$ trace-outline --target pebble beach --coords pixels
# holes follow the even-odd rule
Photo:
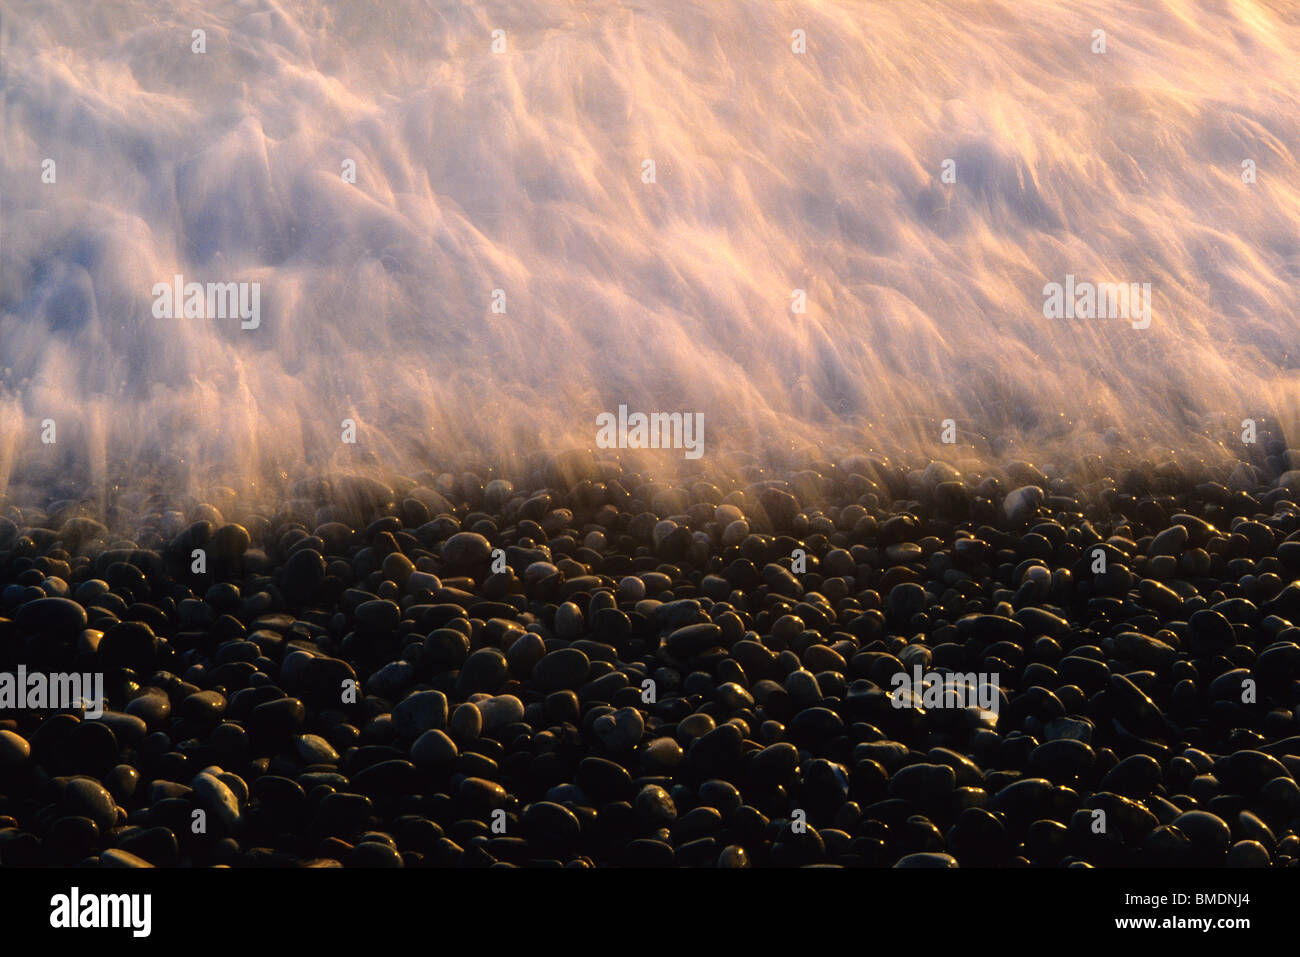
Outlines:
[[[143,501],[137,514],[114,507],[115,530],[85,501],[9,509],[0,520],[0,669],[103,675],[104,710],[0,710],[0,865],[372,867],[930,867],[1293,866],[1300,852],[1300,473],[1284,470],[1286,453],[1260,466],[1145,466],[1114,474],[1045,474],[1026,461],[966,474],[936,461],[919,470],[857,456],[779,477],[757,468],[737,483],[653,481],[615,462],[556,455],[514,480],[471,472],[299,481],[276,508],[244,513],[233,503]],[[909,697],[900,675],[979,675],[997,690],[985,701]]]

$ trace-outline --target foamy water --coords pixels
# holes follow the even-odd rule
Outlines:
[[[0,2],[4,108],[0,152],[0,488],[26,474],[89,480],[155,469],[179,482],[233,481],[271,469],[376,462],[424,467],[454,456],[494,462],[544,446],[593,445],[596,415],[618,408],[704,413],[706,455],[811,442],[887,452],[938,451],[943,419],[954,419],[960,446],[981,454],[1045,449],[1234,450],[1243,417],[1292,415],[1300,309],[1300,14],[1291,3],[1217,2],[663,2],[118,2]],[[1151,321],[1045,318],[1043,288],[1070,275],[1090,282],[1151,283]],[[186,281],[260,283],[260,324],[245,330],[238,318],[156,318],[154,285]],[[357,423],[356,445],[341,442],[343,419]],[[54,420],[57,443],[41,443],[42,422]],[[205,30],[206,53],[193,53],[193,30]],[[794,290],[806,292],[806,313],[792,312]]]

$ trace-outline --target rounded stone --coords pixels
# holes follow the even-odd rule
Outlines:
[[[634,795],[634,786],[631,778],[626,769],[614,762],[601,758],[588,756],[582,759],[579,763],[574,781],[583,792],[599,805],[613,801],[628,800]]]
[[[303,702],[294,698],[284,697],[258,704],[253,710],[248,721],[247,729],[253,738],[270,747],[287,747],[292,744],[305,720],[306,712]]]
[[[399,736],[409,739],[415,739],[428,730],[445,727],[448,719],[448,700],[443,692],[435,690],[413,692],[406,697],[393,709],[392,716],[393,725]]]
[[[98,776],[107,771],[118,762],[118,740],[107,725],[98,720],[89,720],[80,723],[72,730],[62,749],[62,755],[77,772]]]
[[[125,708],[126,713],[139,718],[151,729],[156,730],[163,726],[171,714],[171,703],[166,694],[157,689],[150,688],[131,700]]]
[[[239,801],[226,782],[209,772],[201,772],[192,780],[191,785],[195,799],[208,812],[210,819],[218,823],[225,833],[234,833],[241,823],[241,810]]]
[[[325,580],[326,566],[323,556],[318,552],[309,548],[302,548],[292,554],[286,562],[282,570],[280,580],[281,590],[290,601],[300,604],[311,602],[319,592]]]
[[[117,764],[106,775],[103,782],[115,800],[120,804],[125,804],[137,791],[141,778],[140,772],[132,766],[127,764]]]
[[[455,628],[443,627],[434,630],[425,639],[423,661],[435,672],[440,672],[462,669],[470,653],[468,636]]]
[[[7,729],[0,729],[0,770],[18,767],[26,763],[31,754],[31,745],[26,739],[15,732]]]
[[[225,712],[227,705],[226,699],[220,692],[210,690],[194,692],[181,701],[180,712],[183,717],[199,722],[217,722]]]
[[[413,793],[417,787],[419,778],[415,765],[411,762],[400,758],[395,758],[370,765],[352,776],[351,783],[354,789],[360,793],[373,796],[377,799],[392,795]]]
[[[826,741],[843,733],[844,729],[843,719],[836,713],[826,708],[818,706],[807,708],[799,712],[790,722],[787,728],[787,735],[792,742],[799,746],[816,747],[823,745]]]
[[[612,752],[621,752],[630,750],[636,747],[645,731],[644,719],[636,709],[631,707],[623,707],[611,714],[602,715],[594,722],[593,732],[602,745]]]
[[[412,762],[418,767],[428,769],[435,769],[448,766],[460,755],[456,745],[446,733],[438,729],[432,729],[422,734],[412,746],[410,753]]]
[[[542,690],[547,692],[565,689],[576,689],[585,683],[590,667],[590,660],[584,652],[576,648],[563,648],[549,653],[539,661],[533,669],[532,678],[535,684]]]
[[[677,810],[673,800],[666,790],[656,785],[646,785],[637,794],[634,801],[634,810],[640,818],[652,827],[670,826],[677,818]]]
[[[530,804],[524,808],[520,822],[525,834],[530,838],[544,844],[557,845],[564,848],[570,847],[581,837],[581,823],[575,814],[560,804],[549,801],[541,801]]]
[[[495,693],[509,677],[507,659],[499,650],[492,648],[482,648],[473,652],[466,660],[460,671],[457,681],[457,694],[466,697],[475,693]]]
[[[376,841],[364,841],[356,845],[343,857],[343,867],[368,869],[383,868],[404,868],[404,859],[397,849],[387,844]]]
[[[62,805],[70,815],[87,817],[96,823],[103,832],[115,825],[117,817],[117,806],[109,792],[96,780],[86,777],[74,777],[66,782],[62,795]]]
[[[246,528],[236,523],[231,523],[219,527],[213,534],[206,547],[212,556],[228,559],[235,559],[244,555],[247,551],[251,542],[250,536]]]
[[[458,801],[466,808],[476,813],[484,813],[505,806],[510,800],[509,795],[503,786],[495,782],[475,777],[466,777],[460,784],[457,790]]]
[[[564,602],[557,608],[554,619],[554,632],[560,638],[566,640],[574,640],[581,636],[584,624],[582,610],[573,602]]]
[[[372,674],[365,682],[365,692],[394,701],[415,680],[416,674],[414,666],[405,660],[398,660],[387,663]]]
[[[44,636],[54,639],[70,639],[75,637],[87,626],[87,615],[85,609],[75,601],[60,597],[48,597],[26,602],[21,606],[15,618],[15,623],[20,631]]]
[[[469,702],[460,703],[453,711],[449,723],[450,732],[458,739],[462,741],[470,741],[478,739],[482,731],[483,723],[482,714],[475,703]]]
[[[742,710],[754,708],[754,700],[752,696],[746,689],[736,682],[726,682],[718,686],[715,692],[715,700],[723,707],[732,712]]]
[[[318,735],[312,734],[304,734],[299,736],[296,745],[296,751],[300,759],[308,765],[317,764],[336,764],[339,760],[339,755],[326,739]]]
[[[896,772],[890,780],[889,791],[891,795],[916,803],[932,803],[945,798],[956,787],[956,776],[953,768],[944,764],[917,763],[909,765]]]
[[[684,751],[676,741],[669,737],[661,737],[653,740],[640,751],[640,757],[643,769],[650,774],[665,774],[669,773],[680,764],[684,756]]]
[[[947,869],[958,868],[958,860],[947,853],[931,852],[919,852],[903,856],[894,866],[898,868],[908,869],[915,868],[930,868]]]
[[[1045,742],[1029,754],[1029,768],[1050,780],[1062,783],[1070,783],[1090,769],[1095,759],[1093,749],[1084,742],[1066,738]]]
[[[478,701],[476,705],[482,717],[482,726],[485,731],[491,732],[510,724],[523,721],[525,710],[522,701],[514,695],[504,694]]]
[[[397,604],[385,599],[374,599],[363,603],[355,608],[354,617],[359,627],[372,634],[395,630],[401,620],[401,611]]]
[[[1189,838],[1197,852],[1204,857],[1217,859],[1225,854],[1231,842],[1231,831],[1227,824],[1215,814],[1200,810],[1193,810],[1182,813],[1172,821],[1172,825],[1177,828]]]
[[[717,864],[718,868],[726,868],[737,869],[750,867],[750,860],[746,849],[739,845],[728,845],[719,853]]]
[[[1236,642],[1235,633],[1228,619],[1215,610],[1204,608],[1193,613],[1188,620],[1189,648],[1193,654],[1200,655],[1223,651],[1233,646]]]
[[[143,622],[131,621],[121,621],[108,628],[99,643],[97,650],[98,657],[106,666],[129,668],[140,674],[147,674],[152,671],[157,659],[156,638],[151,628]]]
[[[1225,862],[1227,867],[1240,868],[1265,868],[1270,866],[1271,860],[1267,849],[1260,842],[1253,840],[1244,840],[1236,843],[1230,848]]]
[[[441,554],[443,561],[449,565],[461,567],[475,565],[488,561],[491,556],[492,547],[487,538],[480,534],[472,532],[459,532],[449,537],[443,544]]]
[[[784,782],[794,774],[799,764],[799,752],[793,745],[787,742],[777,742],[754,753],[752,760],[752,772],[761,779],[774,782]]]
[[[894,586],[889,592],[887,608],[890,616],[894,621],[905,622],[910,620],[912,616],[925,609],[927,601],[925,590],[919,585],[911,582],[905,582]]]
[[[140,869],[151,868],[155,866],[142,858],[126,850],[115,848],[111,848],[102,852],[99,857],[101,866],[107,868]]]
[[[506,653],[509,671],[514,677],[523,680],[528,678],[537,664],[546,654],[545,643],[541,636],[531,632],[526,632],[512,643]]]
[[[684,626],[672,632],[667,639],[667,646],[670,653],[678,657],[687,658],[722,644],[722,631],[719,625],[708,623],[699,623]]]
[[[1162,781],[1162,770],[1159,763],[1153,758],[1144,754],[1134,754],[1123,759],[1108,771],[1102,779],[1098,789],[1102,791],[1109,791],[1130,797],[1144,799],[1153,792]]]
[[[1182,525],[1172,525],[1154,536],[1148,548],[1147,554],[1151,557],[1160,556],[1176,556],[1180,555],[1189,538],[1188,528]]]

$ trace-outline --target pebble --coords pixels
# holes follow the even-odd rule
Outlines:
[[[1025,525],[1035,513],[1044,500],[1044,494],[1041,488],[1031,485],[1026,485],[1007,493],[1003,503],[1003,511],[1010,525],[1016,527]]]
[[[1188,837],[1196,851],[1207,860],[1217,860],[1227,852],[1231,841],[1231,832],[1227,824],[1215,814],[1200,810],[1192,810],[1179,815],[1172,824]]]
[[[289,600],[297,604],[305,604],[312,601],[319,592],[325,580],[326,570],[325,561],[320,553],[312,549],[305,548],[294,552],[287,560],[282,571],[280,581],[281,589]]]
[[[235,833],[241,824],[242,814],[238,799],[224,781],[208,772],[202,772],[194,777],[190,784],[194,795],[200,806],[208,812],[209,820],[220,826],[222,833]]]
[[[61,597],[46,597],[24,603],[19,609],[14,622],[20,631],[48,637],[55,640],[70,640],[86,627],[88,619],[85,609],[75,601]]]
[[[437,769],[451,765],[459,755],[459,750],[451,738],[440,729],[432,729],[421,735],[412,746],[410,753],[412,762],[418,767],[428,769]]]
[[[580,608],[572,602],[564,602],[557,608],[554,621],[554,630],[558,637],[567,640],[573,640],[580,637],[584,628],[583,614]]]
[[[799,762],[799,751],[789,742],[778,742],[754,753],[751,766],[752,773],[764,780],[778,783],[788,780],[797,770]]]
[[[140,674],[147,674],[152,671],[157,659],[156,638],[151,628],[143,622],[122,621],[108,628],[99,642],[97,650],[98,656],[106,667],[128,668]]]
[[[31,746],[27,740],[15,732],[7,729],[0,729],[0,771],[16,768],[26,763],[31,754]]]
[[[171,714],[171,703],[166,694],[157,689],[146,689],[143,693],[132,699],[126,706],[126,713],[139,718],[151,729],[156,730],[163,726]]]
[[[488,561],[491,556],[492,546],[485,536],[472,532],[458,532],[447,539],[442,546],[441,556],[444,562],[453,567],[464,567],[478,564]]]
[[[358,626],[371,633],[390,631],[396,628],[401,621],[401,610],[396,603],[382,598],[361,603],[354,611],[354,616]]]
[[[73,777],[67,781],[63,789],[61,805],[69,815],[84,816],[95,822],[102,831],[106,831],[116,823],[117,807],[111,795],[98,781],[88,777]]]
[[[395,758],[370,765],[352,775],[351,784],[358,792],[377,798],[383,798],[390,795],[412,793],[417,787],[418,777],[414,764],[407,760]]]
[[[1268,782],[1276,778],[1290,778],[1292,773],[1283,762],[1270,755],[1254,749],[1242,749],[1214,762],[1213,769],[1215,776],[1237,794],[1254,795]]]
[[[509,796],[504,787],[495,782],[475,777],[466,777],[460,784],[457,790],[457,800],[472,813],[487,813],[508,803]]]
[[[525,834],[545,845],[571,848],[579,840],[582,830],[581,822],[573,812],[561,805],[550,801],[539,801],[526,806],[521,815],[520,822]]]
[[[1147,556],[1179,556],[1188,542],[1189,534],[1186,526],[1176,524],[1168,527],[1154,537],[1148,547]]]
[[[402,856],[395,848],[383,843],[371,841],[365,841],[354,846],[344,857],[343,866],[349,868],[401,868],[405,865]]]
[[[526,632],[514,641],[507,650],[506,655],[509,673],[517,679],[527,679],[546,653],[545,641],[538,635],[531,632]]]
[[[82,721],[72,730],[64,744],[62,755],[73,771],[99,776],[105,773],[118,762],[118,739],[106,724],[98,720]]]
[[[1212,654],[1226,650],[1235,644],[1235,634],[1228,620],[1219,612],[1209,609],[1202,609],[1193,613],[1188,620],[1189,650],[1196,655]]]
[[[617,710],[613,713],[600,716],[593,725],[593,731],[596,737],[607,750],[613,753],[629,751],[636,747],[640,742],[645,730],[644,718],[636,708],[626,707]]]
[[[225,712],[227,705],[226,697],[218,692],[214,691],[200,691],[187,696],[181,703],[180,712],[183,717],[199,722],[214,722],[220,719]]]
[[[404,660],[398,660],[386,664],[374,672],[365,682],[365,692],[390,700],[401,696],[415,679],[417,670],[411,663]]]
[[[1225,863],[1229,868],[1265,868],[1270,865],[1271,859],[1268,851],[1261,843],[1251,840],[1244,840],[1236,843],[1229,849]]]
[[[634,803],[634,809],[638,816],[648,825],[653,827],[668,826],[677,819],[677,809],[671,797],[666,790],[656,785],[646,785],[637,793]]]
[[[919,852],[906,855],[898,860],[894,867],[899,868],[958,868],[959,864],[956,858],[949,854],[936,852]]]
[[[298,737],[296,745],[296,752],[301,760],[307,765],[322,764],[337,764],[340,758],[338,753],[325,738],[314,734],[303,734]]]
[[[1099,790],[1110,791],[1130,797],[1140,799],[1146,798],[1160,785],[1163,775],[1160,764],[1149,755],[1135,754],[1122,759],[1104,775],[1099,786]]]
[[[701,623],[678,628],[669,635],[666,643],[669,652],[676,657],[689,658],[721,644],[722,638],[722,630],[717,624]]]
[[[956,775],[952,768],[944,764],[917,763],[909,765],[899,770],[890,778],[889,794],[924,806],[946,797],[956,786]]]
[[[483,729],[483,715],[475,703],[465,702],[456,706],[452,713],[449,724],[450,730],[457,740],[466,741],[472,741],[478,739]]]
[[[305,720],[306,711],[302,701],[294,698],[284,697],[257,705],[253,710],[248,720],[247,729],[252,737],[274,747],[288,747],[295,739]]]
[[[478,692],[496,693],[508,678],[508,665],[505,657],[499,650],[491,648],[481,648],[469,655],[460,671],[456,686],[457,695],[464,696]]]
[[[626,769],[611,760],[591,756],[581,759],[573,782],[598,805],[613,801],[630,800],[635,794],[632,780]]]
[[[136,869],[151,868],[155,866],[142,858],[126,850],[118,848],[111,848],[103,851],[99,856],[100,865],[107,868],[125,868]]]
[[[659,737],[647,744],[640,753],[640,757],[644,770],[650,774],[664,774],[671,773],[681,762],[685,753],[681,746],[671,738],[665,737]]]
[[[821,706],[803,709],[793,718],[787,727],[787,734],[792,742],[798,745],[811,746],[835,737],[843,732],[843,721],[838,714]]]
[[[428,730],[447,727],[449,701],[443,692],[435,690],[413,692],[401,700],[393,710],[392,715],[393,727],[400,736],[410,739],[416,738]]]
[[[735,682],[726,682],[718,686],[715,695],[715,701],[729,712],[734,712],[754,708],[754,700],[751,694],[742,686]]]
[[[1035,773],[1062,784],[1071,784],[1092,767],[1095,757],[1092,748],[1082,741],[1070,739],[1061,739],[1047,742],[1034,749],[1029,756],[1029,769]]]
[[[1087,744],[1091,743],[1094,730],[1093,725],[1085,720],[1066,717],[1057,717],[1046,723],[1044,730],[1044,741],[1069,740],[1075,740]]]
[[[534,667],[532,676],[533,680],[540,689],[547,692],[565,689],[577,689],[586,681],[590,668],[590,660],[584,652],[575,648],[562,648],[545,655]]]
[[[479,701],[477,707],[482,717],[482,725],[484,730],[490,733],[509,724],[522,721],[525,713],[524,705],[518,697],[508,694],[503,694]]]

